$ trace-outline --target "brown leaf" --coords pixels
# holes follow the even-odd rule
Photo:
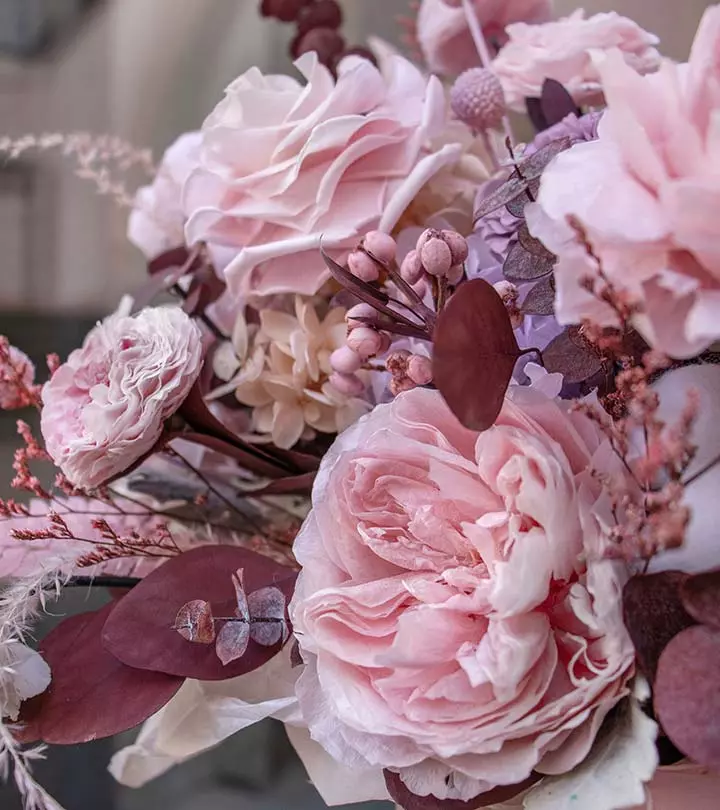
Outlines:
[[[525,297],[521,306],[521,310],[524,314],[548,316],[554,314],[555,291],[552,274],[544,279],[535,284]]]
[[[113,736],[135,727],[154,714],[171,699],[183,683],[183,678],[160,673],[140,670],[124,665],[103,647],[101,640],[102,629],[110,615],[124,603],[122,599],[119,603],[111,603],[100,610],[66,618],[40,642],[39,650],[52,670],[52,681],[46,692],[23,705],[20,720],[26,727],[19,736],[24,741],[41,740],[49,744],[70,745]]]
[[[431,795],[422,797],[411,793],[402,781],[398,774],[384,769],[383,773],[387,789],[392,799],[404,810],[475,810],[506,802],[525,791],[540,780],[541,776],[533,774],[525,781],[516,785],[498,787],[484,793],[469,801],[441,799]]]
[[[715,770],[720,770],[720,689],[718,685],[718,674],[720,670],[720,633],[710,627],[699,625],[684,630],[673,638],[660,656],[654,687],[654,706],[658,719],[667,735],[681,752],[700,765]]]
[[[680,587],[680,598],[685,609],[698,622],[712,627],[720,631],[720,569],[686,577]]]
[[[215,639],[215,632],[214,621],[211,607],[209,603],[203,600],[194,600],[187,603],[180,608],[176,617],[174,628],[183,638],[190,642],[202,644],[211,644]]]
[[[626,627],[635,647],[639,666],[652,684],[655,678],[659,658],[667,645],[677,634],[696,623],[684,608],[680,596],[680,589],[683,582],[687,577],[682,572],[672,571],[655,574],[634,576],[630,579],[623,590],[623,614]]]
[[[555,262],[554,256],[550,258],[533,254],[525,250],[519,241],[512,244],[507,254],[503,268],[503,273],[506,279],[515,282],[524,282],[537,280],[551,273]]]
[[[565,384],[572,384],[585,382],[603,370],[603,365],[600,357],[584,345],[578,343],[573,337],[570,330],[566,330],[553,340],[542,353],[544,365],[548,372],[556,372],[563,373]]]
[[[493,425],[503,405],[504,397],[520,352],[505,305],[493,286],[481,279],[474,279],[461,285],[440,314],[433,334],[433,372],[435,384],[458,419],[471,430],[484,431]]]

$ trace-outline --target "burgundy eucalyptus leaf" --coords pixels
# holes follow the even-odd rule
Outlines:
[[[517,233],[518,241],[527,252],[539,257],[546,258],[554,262],[556,258],[554,254],[546,248],[544,244],[538,239],[530,234],[527,223],[523,221],[519,228]]]
[[[385,770],[383,772],[387,789],[392,799],[404,810],[476,810],[509,801],[525,791],[540,780],[540,776],[534,774],[522,783],[514,785],[497,787],[480,795],[469,801],[446,799],[440,799],[434,796],[419,796],[410,792],[397,773]]]
[[[534,255],[526,251],[520,242],[516,242],[510,247],[503,268],[503,273],[506,279],[515,282],[524,282],[537,280],[551,273],[554,265],[554,257],[550,258]]]
[[[268,648],[252,643],[242,658],[225,667],[218,658],[213,647],[187,643],[174,629],[175,616],[189,597],[211,602],[216,616],[236,616],[238,597],[232,575],[242,567],[245,587],[253,590],[270,585],[278,587],[289,601],[293,592],[296,575],[294,571],[247,549],[231,546],[206,546],[185,552],[165,563],[146,577],[121,601],[106,623],[103,632],[103,643],[111,653],[128,666],[202,680],[221,680],[239,676],[262,666],[277,652],[277,648]]]
[[[302,655],[299,643],[297,639],[295,639],[292,645],[290,657],[291,665],[292,668],[296,668],[304,665],[304,661]]]
[[[542,107],[542,100],[538,97],[526,97],[525,102],[526,110],[529,118],[536,132],[540,133],[548,128],[548,123]]]
[[[720,631],[720,569],[686,577],[680,587],[680,597],[685,610],[700,623],[710,626]]]
[[[271,586],[254,591],[248,596],[248,600],[251,622],[250,630],[252,639],[263,646],[272,646],[287,639],[288,631],[286,616],[286,600],[284,594],[276,587]]]
[[[250,639],[250,625],[245,621],[227,621],[220,630],[217,637],[216,646],[216,653],[223,666],[227,666],[231,663],[237,661],[243,657],[247,651]]]
[[[183,678],[155,672],[143,671],[124,665],[105,649],[101,642],[102,630],[109,616],[124,603],[122,599],[119,603],[111,603],[100,610],[68,618],[52,630],[39,646],[39,651],[52,670],[52,681],[46,692],[23,705],[19,722],[27,724],[19,736],[24,741],[41,740],[49,744],[70,745],[113,736],[135,727],[154,714],[172,698],[183,683]]]
[[[552,142],[529,157],[520,161],[509,177],[508,181],[487,197],[474,212],[474,217],[476,221],[503,206],[507,205],[521,195],[525,195],[531,182],[539,178],[546,167],[556,156],[570,147],[572,143],[570,138],[564,137]]]
[[[623,612],[625,624],[636,651],[636,655],[641,669],[652,684],[655,678],[659,659],[664,649],[675,636],[696,623],[683,606],[680,596],[680,589],[687,575],[677,571],[671,571],[654,574],[633,576],[627,583],[623,591]]]
[[[508,313],[501,298],[491,285],[480,279],[474,279],[461,285],[440,314],[433,334],[433,373],[436,386],[457,418],[469,429],[483,431],[493,425],[503,405],[504,397],[520,352]]]
[[[582,383],[592,378],[603,370],[603,364],[601,358],[588,347],[577,342],[571,333],[572,328],[562,333],[551,342],[542,353],[544,365],[548,372],[558,372],[564,375],[565,383],[571,384]]]
[[[178,246],[160,254],[148,263],[147,267],[149,275],[154,275],[172,269],[185,267],[190,259],[191,254],[186,246]],[[201,262],[199,255],[193,267]],[[189,269],[185,269],[186,274]]]
[[[720,770],[720,689],[718,685],[718,674],[720,670],[720,632],[706,626],[699,625],[685,629],[671,640],[660,657],[654,687],[654,706],[657,717],[667,735],[679,750],[699,765],[715,770]]]
[[[211,644],[215,639],[215,633],[214,620],[210,604],[203,600],[192,600],[181,607],[177,614],[174,627],[181,637],[190,642],[202,644]]]
[[[581,112],[571,95],[561,83],[549,78],[544,81],[541,93],[541,106],[547,129],[561,122],[569,115],[573,114],[579,117]]]
[[[555,291],[552,274],[543,279],[533,286],[524,299],[520,309],[524,314],[548,316],[554,314]]]
[[[523,193],[507,203],[506,207],[509,213],[515,217],[524,220],[525,214],[525,208],[527,204],[536,200],[539,192],[540,184],[540,179],[538,178],[528,183],[527,188]]]

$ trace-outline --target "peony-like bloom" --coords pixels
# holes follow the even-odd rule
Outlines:
[[[619,49],[625,62],[637,73],[646,73],[656,70],[660,63],[660,56],[655,46],[659,41],[656,36],[645,31],[633,21],[614,12],[602,13],[586,18],[583,10],[578,10],[568,17],[541,25],[513,24],[506,29],[509,39],[491,65],[502,84],[507,104],[518,111],[524,111],[526,97],[540,97],[545,79],[554,79],[563,84],[578,104],[595,103],[602,99],[603,86],[593,56],[593,52]]]
[[[185,244],[184,230],[185,218],[182,207],[182,190],[186,180],[198,164],[201,139],[199,131],[182,135],[167,149],[157,174],[152,184],[138,190],[128,224],[128,239],[150,260],[164,252]]]
[[[428,79],[403,57],[388,57],[381,72],[368,60],[350,56],[339,64],[337,82],[312,52],[294,63],[308,82],[304,85],[288,76],[264,76],[254,67],[229,86],[226,96],[205,122],[202,131],[201,166],[190,175],[185,187],[186,234],[189,245],[201,240],[231,256],[223,271],[231,292],[267,295],[282,292],[314,294],[329,277],[318,251],[321,239],[326,249],[350,250],[369,229],[392,230],[420,189],[444,166],[457,160],[461,147],[448,144],[434,153],[427,148],[428,140],[440,134],[445,122],[444,89],[435,76]]]
[[[633,672],[634,651],[623,625],[620,603],[625,568],[597,556],[602,530],[594,512],[597,489],[589,468],[607,449],[595,426],[554,397],[556,381],[549,376],[536,386],[511,388],[496,426],[479,435],[460,426],[437,391],[417,388],[376,409],[340,436],[323,461],[313,493],[313,509],[295,543],[295,555],[303,567],[290,611],[306,665],[297,685],[300,705],[312,737],[345,766],[396,770],[414,794],[466,800],[497,785],[519,784],[532,773],[566,773],[586,756],[605,714],[627,693],[626,683]]]
[[[134,317],[114,314],[91,330],[80,349],[74,351],[43,388],[42,432],[47,450],[55,463],[75,486],[91,489],[101,485],[129,468],[151,450],[161,435],[165,421],[181,406],[201,370],[203,350],[201,332],[195,323],[178,307],[146,308]]]
[[[598,269],[566,221],[572,216],[581,222],[611,284],[637,302],[642,310],[635,318],[635,326],[652,346],[677,358],[693,357],[720,337],[720,253],[715,212],[720,202],[720,140],[717,136],[717,110],[720,105],[720,66],[716,57],[720,42],[720,7],[714,6],[704,14],[687,66],[665,61],[659,73],[641,78],[630,68],[619,52],[611,52],[598,62],[598,70],[609,106],[598,127],[598,140],[574,146],[554,160],[543,174],[538,204],[525,209],[532,232],[558,255],[556,312],[561,323],[570,324],[589,317],[601,324],[613,324],[613,312],[587,291],[584,280],[598,277]]]
[[[422,0],[418,13],[417,24],[417,39],[430,71],[445,75],[457,75],[468,69],[480,65],[480,59],[469,30],[465,13],[459,2],[450,3],[445,0]],[[506,26],[516,22],[543,23],[550,19],[552,8],[552,0],[473,0],[474,7],[490,49],[493,54],[507,39]]]

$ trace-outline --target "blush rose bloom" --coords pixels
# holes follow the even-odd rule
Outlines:
[[[420,48],[430,70],[445,75],[457,75],[468,69],[480,65],[480,59],[469,29],[465,13],[459,0],[451,3],[446,0],[422,0],[417,16],[417,37]],[[492,51],[507,41],[506,26],[515,22],[541,23],[550,19],[552,8],[552,0],[473,0],[473,5],[485,37]]]
[[[151,450],[161,435],[164,423],[182,404],[201,370],[203,351],[201,331],[179,307],[146,308],[135,316],[112,315],[92,329],[81,348],[74,351],[43,388],[42,432],[47,450],[55,463],[75,486],[90,489],[100,486],[129,468]]]
[[[507,28],[508,41],[493,61],[492,68],[502,83],[507,104],[515,110],[524,111],[526,97],[540,97],[545,79],[554,79],[562,83],[578,104],[595,103],[602,100],[602,86],[597,68],[592,57],[593,52],[619,49],[628,66],[639,73],[655,71],[660,66],[660,56],[655,46],[659,41],[656,36],[645,31],[633,21],[614,12],[602,13],[586,18],[581,8],[568,17],[541,25],[514,24]]]
[[[625,695],[634,667],[634,651],[623,625],[620,604],[626,569],[595,554],[603,535],[594,511],[598,493],[589,469],[608,449],[593,423],[534,387],[512,387],[496,425],[481,435],[461,427],[436,390],[416,389],[378,407],[339,437],[324,459],[313,491],[313,509],[295,543],[295,554],[303,567],[290,611],[306,666],[298,682],[298,698],[312,737],[345,766],[396,770],[414,794],[466,800],[497,786],[519,784],[533,772],[563,774],[584,759],[606,714]]]
[[[544,173],[537,203],[525,209],[532,232],[560,257],[556,269],[556,313],[562,324],[577,323],[588,317],[602,324],[613,324],[614,313],[589,293],[582,282],[588,277],[597,279],[598,269],[566,221],[571,216],[580,220],[610,282],[640,305],[642,310],[634,319],[635,326],[653,347],[679,359],[695,356],[720,338],[720,250],[716,213],[720,205],[720,139],[718,135],[718,109],[720,105],[720,7],[714,6],[704,14],[687,65],[665,61],[657,74],[641,77],[629,68],[619,52],[610,52],[597,64],[609,107],[598,126],[598,140],[574,146],[554,160]]]
[[[366,59],[348,57],[339,64],[337,82],[312,52],[294,63],[306,80],[306,85],[282,74],[266,76],[253,67],[234,82],[202,128],[201,166],[192,173],[184,189],[187,243],[207,242],[216,255],[230,256],[222,270],[233,295],[287,293],[314,294],[329,276],[318,250],[321,240],[326,249],[350,250],[369,229],[392,230],[422,187],[442,168],[460,158],[461,146],[449,143],[436,151],[427,148],[428,141],[442,132],[445,121],[445,94],[437,77],[426,78],[410,62],[396,55],[384,59],[382,72]]]
[[[167,149],[153,183],[140,189],[137,193],[133,209],[128,222],[128,239],[150,260],[167,251],[185,244],[184,230],[185,218],[182,206],[182,192],[185,181],[198,164],[201,136],[198,131],[182,135]]]

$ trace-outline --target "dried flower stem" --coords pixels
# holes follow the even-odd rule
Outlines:
[[[22,749],[13,736],[10,728],[0,721],[0,777],[6,781],[9,777],[11,770],[16,785],[23,800],[24,810],[63,810],[60,804],[54,800],[44,788],[36,782],[32,774],[32,763],[45,758],[46,745],[40,745],[26,749]]]

